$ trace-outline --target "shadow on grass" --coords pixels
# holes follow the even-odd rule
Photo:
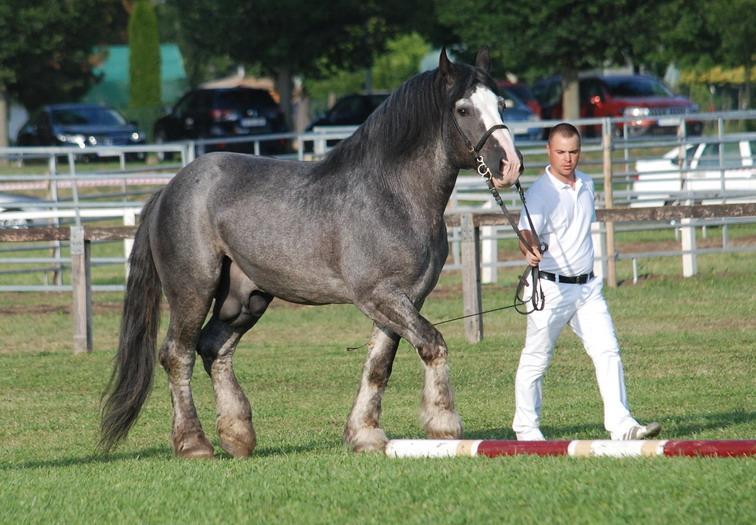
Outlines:
[[[168,447],[154,447],[138,451],[125,453],[113,453],[109,454],[97,453],[82,457],[72,457],[58,458],[46,460],[33,460],[16,464],[0,463],[0,471],[46,468],[60,468],[90,464],[107,464],[125,460],[142,459],[161,457],[170,457],[172,454]]]
[[[743,410],[726,412],[679,416],[673,414],[667,415],[659,420],[663,428],[662,436],[658,439],[691,439],[692,435],[715,429],[724,429],[734,425],[749,424],[756,420],[756,412]],[[598,422],[594,424],[583,424],[564,426],[542,426],[542,430],[547,439],[558,440],[593,439],[609,439],[602,423]],[[511,428],[499,428],[465,431],[464,439],[513,440],[517,438]]]
[[[714,429],[725,429],[730,426],[751,423],[756,420],[756,412],[752,411],[739,410],[730,412],[690,415],[678,417],[672,415],[667,417],[667,427],[670,432],[665,432],[664,438],[676,437],[680,438]]]
[[[547,439],[553,440],[576,439],[576,436],[581,436],[586,439],[588,434],[603,432],[603,426],[599,423],[595,424],[585,424],[559,427],[555,427],[547,425],[542,426],[541,429]],[[492,429],[482,429],[474,431],[465,431],[464,435],[464,439],[503,440],[515,440],[516,436],[513,430],[508,427],[501,427]],[[592,439],[600,439],[596,437]]]
[[[0,471],[24,470],[29,469],[41,469],[75,467],[90,464],[106,464],[133,460],[158,458],[165,459],[170,459],[175,457],[169,446],[159,446],[132,452],[104,454],[93,454],[82,457],[69,457],[44,460],[33,460],[15,464],[9,463],[0,463]],[[327,451],[335,448],[332,446],[315,443],[304,445],[297,445],[262,447],[256,449],[249,459],[282,456],[294,455],[316,451]],[[214,459],[234,459],[216,445]]]

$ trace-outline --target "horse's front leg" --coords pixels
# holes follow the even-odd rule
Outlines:
[[[363,372],[359,388],[349,415],[344,433],[344,442],[356,452],[369,451],[383,451],[387,442],[386,435],[379,425],[381,410],[381,401],[390,376],[399,341],[399,335],[375,326],[368,348],[368,355],[363,368]]]
[[[447,439],[456,439],[462,436],[462,422],[454,407],[454,394],[449,380],[448,349],[442,335],[420,314],[415,306],[405,294],[396,292],[382,296],[366,304],[361,305],[364,311],[380,325],[384,326],[397,333],[415,347],[424,365],[425,378],[422,401],[422,422],[428,438]]]

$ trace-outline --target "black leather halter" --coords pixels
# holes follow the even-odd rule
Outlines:
[[[505,124],[497,124],[489,128],[483,135],[474,147],[459,125],[453,113],[452,115],[452,120],[457,130],[462,137],[469,152],[474,155],[477,156],[490,136],[498,129],[509,129]]]

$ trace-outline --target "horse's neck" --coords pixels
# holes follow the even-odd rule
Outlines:
[[[433,214],[442,215],[453,190],[459,170],[448,161],[443,149],[443,145],[440,143],[421,152],[405,163],[397,170],[391,173],[394,179],[393,190],[401,195],[405,201],[423,215]]]

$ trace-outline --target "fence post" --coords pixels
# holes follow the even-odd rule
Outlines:
[[[85,239],[83,226],[70,226],[71,273],[73,298],[74,349],[75,354],[91,352],[93,347],[92,340],[92,313],[91,290],[91,267],[90,263],[91,255],[90,241]]]
[[[603,168],[605,202],[604,205],[606,209],[613,208],[613,200],[612,177],[613,172],[612,159],[612,124],[609,118],[603,118],[602,128]],[[617,286],[614,232],[614,223],[610,221],[605,222],[606,234],[606,281],[608,286],[612,288],[618,287]]]
[[[594,259],[593,270],[595,275],[600,279],[604,279],[607,274],[606,242],[605,229],[604,223],[598,222],[592,222],[591,227],[592,242],[594,249]]]
[[[483,334],[482,315],[474,315],[482,310],[481,292],[480,255],[479,239],[480,237],[479,228],[474,225],[474,218],[472,213],[465,213],[460,215],[461,245],[463,300],[463,314],[472,316],[465,318],[465,334],[468,342],[476,343],[482,340]]]
[[[481,239],[482,257],[482,283],[497,283],[497,269],[496,265],[498,261],[498,240],[496,237],[496,226],[485,226],[480,228],[482,240]],[[482,207],[486,209],[492,209],[494,204],[492,200],[488,200]]]
[[[692,223],[694,219],[688,218],[682,218],[680,227],[682,251],[683,277],[689,277],[693,276],[697,273],[696,244],[696,236],[695,227]]]
[[[128,280],[129,272],[129,260],[132,249],[133,248],[134,240],[133,238],[129,239],[124,239],[123,243],[124,249],[124,256],[126,260],[125,265],[125,279]],[[123,222],[124,226],[136,226],[136,215],[133,210],[124,209],[124,213]]]
[[[58,210],[57,204],[59,200],[57,177],[57,160],[56,155],[52,154],[48,159],[48,169],[50,177],[48,184],[48,196],[50,200],[54,202],[52,209],[56,211]],[[63,284],[63,266],[60,262],[56,262],[53,274],[53,280],[54,284],[59,286]],[[55,259],[60,261],[61,255],[61,243],[57,239],[53,244],[52,252]],[[53,223],[56,227],[60,225],[60,219],[57,217],[53,219]]]

